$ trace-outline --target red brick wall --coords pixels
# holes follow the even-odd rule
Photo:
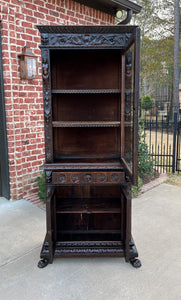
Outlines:
[[[39,174],[40,167],[44,162],[44,126],[42,85],[41,74],[41,61],[39,45],[40,43],[40,36],[35,24],[59,24],[70,25],[77,24],[81,25],[98,24],[110,24],[114,21],[112,17],[101,12],[84,6],[70,0],[27,0],[23,1],[15,0],[8,0],[4,1],[0,0],[0,17],[2,28],[2,54],[4,82],[5,99],[9,161],[10,186],[12,199],[20,199],[29,195],[37,192],[37,186],[36,179]],[[34,54],[38,56],[39,68],[38,79],[32,80],[20,80],[20,70],[18,54],[22,54],[22,49],[27,43],[32,50]]]

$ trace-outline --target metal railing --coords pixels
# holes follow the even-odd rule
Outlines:
[[[170,172],[174,173],[177,171],[178,173],[181,172],[181,106],[171,107],[169,103],[163,102],[157,102],[152,109],[146,110],[141,109],[141,103],[139,109],[139,115],[140,117],[139,122],[144,125],[145,142],[147,145],[155,166],[159,168],[162,172]]]

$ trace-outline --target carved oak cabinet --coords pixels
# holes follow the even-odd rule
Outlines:
[[[46,199],[47,231],[43,245],[38,266],[42,267],[53,262],[53,258],[80,256],[116,256],[125,257],[126,262],[130,262],[136,267],[142,265],[137,258],[138,254],[131,233],[131,184],[137,184],[137,108],[139,77],[139,28],[135,26],[48,26],[38,26],[41,36],[42,69],[45,125],[45,150],[46,160],[43,167],[46,175]]]

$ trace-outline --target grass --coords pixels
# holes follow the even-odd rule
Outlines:
[[[169,174],[169,179],[164,182],[170,184],[172,185],[175,185],[181,187],[181,174],[174,173],[176,174]]]

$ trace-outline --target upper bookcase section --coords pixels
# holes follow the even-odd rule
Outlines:
[[[38,25],[37,27],[41,34],[41,48],[58,49],[97,49],[119,49],[125,51],[134,41],[136,36],[139,32],[139,28],[136,26],[56,26]]]

